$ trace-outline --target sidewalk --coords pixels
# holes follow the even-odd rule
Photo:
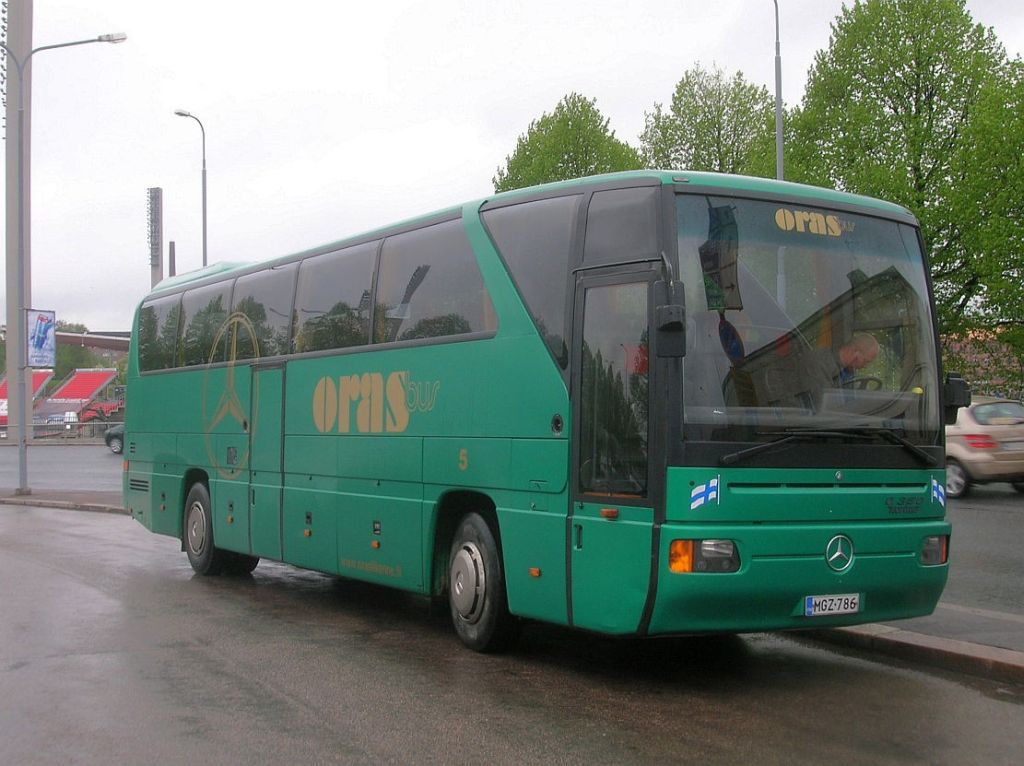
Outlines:
[[[940,601],[934,613],[926,617],[846,628],[808,631],[807,635],[817,640],[874,651],[896,658],[1007,683],[1024,684],[1024,617],[1015,614],[976,609]]]
[[[20,505],[127,514],[127,510],[122,505],[122,496],[120,492],[80,491],[66,491],[46,489],[39,490],[35,489],[28,495],[17,495],[13,489],[0,489],[0,504]]]
[[[831,643],[865,649],[899,659],[983,677],[999,682],[1024,684],[1024,615],[966,607],[940,601],[934,615],[882,624],[871,624],[849,628],[808,630],[796,634]],[[126,514],[120,492],[35,490],[28,496],[19,496],[11,489],[0,488],[0,504],[34,506]]]

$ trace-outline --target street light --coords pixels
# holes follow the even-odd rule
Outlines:
[[[178,116],[194,119],[199,124],[202,134],[202,243],[203,247],[202,264],[204,268],[207,264],[207,195],[206,172],[205,137],[205,130],[201,121],[194,115],[187,111],[178,109],[173,113]]]
[[[775,48],[775,111],[777,179],[783,180],[784,176],[783,161],[783,133],[782,110],[782,84],[779,24],[778,0],[773,0],[775,7],[775,25],[776,29]]]
[[[16,389],[19,395],[18,439],[19,445],[19,485],[15,494],[22,495],[31,494],[27,476],[27,424],[31,411],[26,398],[25,376],[28,365],[26,328],[25,285],[25,272],[24,169],[24,73],[33,56],[41,51],[101,42],[110,43],[122,43],[128,38],[125,33],[110,33],[88,39],[43,46],[31,50],[22,61],[6,44],[0,42],[0,46],[14,63],[18,81],[17,162],[18,247],[16,268],[17,292],[15,329],[18,363],[16,378]]]

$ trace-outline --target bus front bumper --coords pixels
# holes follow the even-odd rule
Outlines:
[[[699,525],[666,524],[662,527],[656,596],[647,634],[725,633],[843,626],[932,614],[948,577],[948,564],[923,564],[922,552],[926,539],[950,535],[950,525],[944,521],[919,521],[757,525],[743,524]],[[739,554],[739,569],[734,572],[672,572],[669,566],[671,545],[674,540],[732,540]],[[851,542],[851,561],[840,572],[829,565],[826,550],[839,535]],[[815,600],[844,597],[843,609],[851,608],[850,596],[856,596],[856,612],[808,615]]]

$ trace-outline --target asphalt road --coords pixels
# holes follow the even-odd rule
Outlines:
[[[431,615],[425,603],[407,595],[263,562],[251,577],[194,577],[175,540],[152,535],[126,516],[0,505],[0,764],[203,763],[516,763],[603,764],[680,762],[1015,763],[1024,747],[1024,689],[900,664],[779,635],[634,642],[616,641],[530,624],[516,653],[497,657],[477,655],[461,647],[443,615]]]
[[[31,489],[41,488],[64,490],[82,490],[90,492],[121,492],[122,457],[112,453],[102,442],[83,444],[73,440],[68,444],[33,444],[26,449],[29,485]],[[4,442],[0,448],[0,488],[15,488],[19,486],[18,445]]]
[[[1006,484],[994,484],[973,488],[968,497],[949,501],[947,515],[953,527],[950,549],[950,570],[948,582],[935,612],[930,616],[892,622],[892,626],[905,630],[978,644],[1024,652],[1024,591],[1021,574],[1024,569],[1024,497]]]
[[[951,549],[951,576],[944,595],[945,600],[964,605],[1008,611],[1024,617],[1024,589],[1021,574],[1024,570],[1024,495],[1013,490],[1008,483],[975,487],[967,497],[950,501],[948,516],[953,526]]]

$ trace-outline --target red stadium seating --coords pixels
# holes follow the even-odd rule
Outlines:
[[[52,378],[54,373],[52,369],[32,370],[32,391],[31,396],[33,400],[43,388]],[[0,402],[2,402],[2,412],[0,412],[0,426],[7,424],[8,378],[4,377],[0,382]]]

